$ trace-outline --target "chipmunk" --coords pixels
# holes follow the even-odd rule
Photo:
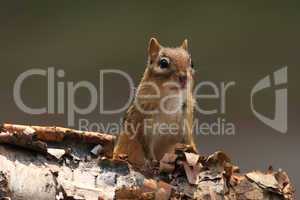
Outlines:
[[[143,166],[146,161],[160,160],[164,154],[172,150],[177,143],[183,143],[191,146],[196,153],[197,151],[192,132],[194,103],[194,99],[192,95],[193,82],[193,75],[194,71],[191,57],[188,51],[188,41],[185,39],[181,46],[174,48],[162,47],[156,38],[151,38],[148,47],[148,59],[147,66],[142,79],[137,89],[134,101],[128,110],[124,118],[124,131],[119,137],[116,145],[114,149],[114,159],[121,155],[127,155],[128,161],[138,166]]]

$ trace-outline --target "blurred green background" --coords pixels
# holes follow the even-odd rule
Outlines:
[[[65,70],[65,78],[58,81],[74,81],[89,80],[99,89],[99,70],[112,68],[123,70],[133,76],[136,87],[145,68],[147,43],[151,36],[157,37],[164,46],[177,46],[187,37],[197,72],[197,81],[214,81],[215,83],[235,81],[237,85],[229,90],[226,100],[227,112],[223,117],[237,126],[235,136],[197,136],[200,152],[207,154],[221,149],[228,153],[243,171],[253,169],[265,170],[269,165],[287,170],[296,187],[300,187],[299,171],[300,165],[299,155],[300,147],[299,123],[300,113],[299,103],[300,97],[299,92],[300,8],[300,1],[219,1],[179,1],[115,1],[110,3],[101,1],[21,1],[11,0],[1,2],[0,11],[0,65],[1,69],[0,84],[0,122],[8,122],[26,124],[67,126],[66,115],[30,115],[22,112],[15,104],[13,98],[13,85],[18,75],[28,69],[54,67]],[[282,134],[268,127],[254,117],[250,109],[250,91],[257,81],[276,70],[288,65],[288,134]],[[118,77],[111,77],[105,79],[105,105],[109,108],[119,107],[126,102],[129,91],[128,85]],[[45,105],[47,98],[46,81],[42,78],[34,78],[25,82],[22,93],[25,102],[36,107]],[[271,89],[258,96],[255,102],[257,110],[272,118],[274,107],[274,93]],[[109,123],[119,120],[123,113],[115,115],[101,115],[96,111],[88,115],[76,116],[76,119],[85,118],[93,122]],[[76,96],[76,103],[84,108],[89,102],[89,94],[83,88]],[[204,107],[217,106],[219,102],[211,101],[199,103]],[[210,121],[219,116],[205,116],[197,115],[201,121]]]

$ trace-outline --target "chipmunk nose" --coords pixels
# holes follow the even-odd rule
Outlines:
[[[186,81],[187,79],[187,75],[179,75],[179,80],[182,81]]]
[[[179,82],[181,86],[181,88],[185,88],[187,81],[187,75],[179,75]]]

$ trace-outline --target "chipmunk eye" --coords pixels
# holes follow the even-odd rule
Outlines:
[[[166,58],[162,58],[159,62],[160,68],[162,68],[163,69],[168,67],[169,66],[169,62]]]

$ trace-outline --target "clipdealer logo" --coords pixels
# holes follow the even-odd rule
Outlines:
[[[287,118],[287,112],[288,106],[287,102],[288,96],[287,98],[288,92],[287,88],[288,78],[287,76],[288,72],[288,67],[286,66],[274,72],[271,76],[269,75],[258,81],[256,85],[252,88],[251,95],[251,109],[254,115],[261,121],[265,124],[274,129],[282,133],[287,133],[288,128],[287,123],[288,125]],[[266,89],[274,89],[275,91],[275,104],[274,119],[271,119],[261,114],[255,109],[253,99],[254,101],[254,96],[256,93]],[[275,80],[273,84],[271,80]],[[274,86],[276,87],[271,87]]]
[[[72,81],[67,82],[61,79],[65,77],[65,72],[61,69],[56,70],[53,66],[47,69],[30,69],[20,74],[17,78],[14,84],[13,94],[16,105],[24,112],[30,114],[63,114],[67,111],[68,126],[75,126],[75,114],[85,115],[90,113],[98,107],[101,114],[114,114],[122,112],[127,109],[135,94],[133,90],[130,90],[129,98],[124,106],[120,108],[112,110],[106,110],[104,107],[104,75],[111,74],[116,74],[127,80],[130,88],[135,88],[132,78],[126,73],[122,71],[114,69],[110,69],[100,70],[99,82],[100,84],[99,90],[90,81],[80,81],[76,83]],[[258,81],[252,89],[250,93],[250,106],[254,116],[268,126],[282,133],[287,133],[287,90],[286,86],[288,81],[287,73],[288,67],[284,67]],[[210,81],[202,81],[196,85],[193,93],[196,99],[215,99],[220,101],[220,107],[208,110],[203,110],[196,102],[195,109],[200,113],[206,115],[221,114],[225,115],[226,99],[228,89],[236,85],[235,81],[226,82],[221,82],[220,86]],[[39,108],[33,108],[25,103],[22,98],[21,94],[23,82],[32,76],[36,76],[36,75],[45,77],[47,81],[47,106]],[[259,92],[263,92],[268,89],[275,89],[275,114],[273,119],[269,118],[258,112],[255,108],[254,102],[255,94]],[[75,96],[79,88],[84,88],[88,90],[90,95],[90,102],[86,108],[82,108],[76,105]],[[229,130],[235,132],[234,124],[226,121],[224,117],[218,121],[218,124],[221,124],[222,130]],[[209,87],[213,92],[213,94],[199,94],[198,91],[202,91],[202,87]],[[208,126],[206,123],[202,123],[203,126],[206,130]],[[215,124],[214,122],[211,126],[210,133],[211,132]],[[65,97],[67,100],[67,106],[64,102]],[[159,90],[155,84],[153,88]],[[65,95],[65,88],[67,92]]]

